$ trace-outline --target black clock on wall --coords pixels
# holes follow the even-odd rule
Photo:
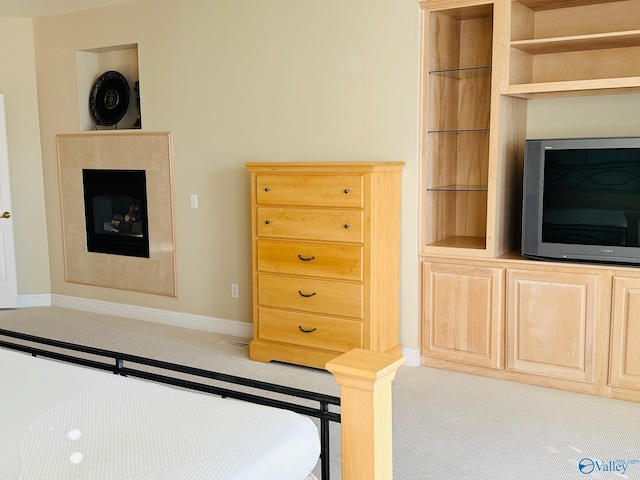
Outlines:
[[[97,125],[108,126],[116,125],[123,117],[128,109],[130,96],[130,91],[128,83],[125,77],[120,73],[116,71],[107,71],[98,77],[94,84],[89,96],[89,105],[91,113]]]

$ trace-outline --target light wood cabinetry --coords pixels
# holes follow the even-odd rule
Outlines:
[[[640,320],[640,271],[629,267],[532,261],[518,256],[519,236],[527,102],[530,98],[640,92],[640,0],[425,0],[420,3],[422,14],[422,82],[420,132],[420,184],[421,346],[422,364],[564,389],[640,401]]]
[[[423,263],[424,309],[423,315],[424,323],[422,343],[427,357],[426,365],[433,358],[463,362],[467,364],[498,368],[502,367],[503,295],[503,269],[499,267],[450,263],[427,262]]]
[[[531,96],[538,94],[604,91],[623,88],[640,87],[640,65],[637,60],[640,55],[640,1],[636,0],[610,1],[550,0],[519,0],[511,2],[511,34],[509,68],[509,85],[505,94]]]
[[[499,95],[502,78],[501,68],[494,60],[505,56],[504,44],[495,35],[495,26],[504,22],[502,3],[432,0],[421,3],[423,28],[423,56],[421,138],[421,253],[426,254],[451,254],[462,248],[468,256],[492,257],[517,247],[517,206],[503,201],[511,189],[519,189],[519,175],[524,136],[525,103],[517,99]]]
[[[611,396],[612,392],[607,380],[610,330],[612,280],[615,272],[606,266],[571,265],[522,259],[512,254],[494,259],[480,260],[457,257],[426,257],[422,265],[422,325],[421,348],[423,365],[591,394]],[[629,371],[636,372],[632,360]],[[640,281],[640,271],[634,273]],[[618,342],[625,345],[626,340]]]
[[[399,285],[401,162],[361,163],[246,163],[251,175],[252,212],[254,338],[250,344],[250,358],[259,361],[277,360],[322,368],[331,359],[354,348],[383,352],[399,353]]]
[[[632,278],[625,276],[617,276],[613,278],[611,350],[611,356],[609,372],[609,382],[611,386],[627,388],[640,392],[640,278]]]
[[[598,312],[598,275],[576,270],[554,271],[551,275],[545,270],[508,269],[506,274],[507,300],[506,345],[506,368],[510,370],[590,383],[595,383],[596,363],[595,339],[596,333],[596,316]]]

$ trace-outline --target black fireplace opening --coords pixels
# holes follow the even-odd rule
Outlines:
[[[127,170],[83,169],[83,181],[87,245],[88,251],[102,253],[149,258],[149,248],[147,212],[146,177],[144,170]]]

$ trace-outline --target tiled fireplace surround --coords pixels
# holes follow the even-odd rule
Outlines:
[[[62,134],[57,136],[59,176],[63,224],[65,279],[69,282],[171,296],[177,296],[176,288],[171,155],[171,138],[169,133],[101,133]],[[150,255],[146,258],[90,252],[87,250],[82,173],[82,169],[96,169],[145,170],[146,180]]]

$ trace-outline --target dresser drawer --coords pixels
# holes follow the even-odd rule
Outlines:
[[[363,208],[363,177],[359,175],[285,174],[272,175],[268,174],[258,174],[256,178],[256,196],[257,204],[262,205],[320,206],[335,207],[346,207]]]
[[[316,313],[363,319],[363,288],[362,284],[319,279],[315,278],[288,276],[269,274],[258,274],[258,305],[267,306]]]
[[[361,245],[337,244],[280,240],[259,239],[257,243],[257,269],[262,272],[280,273],[359,281],[363,280],[363,249]]]
[[[257,235],[261,237],[272,237],[306,239],[320,241],[329,241],[359,243],[363,243],[363,212],[359,210],[289,208],[285,207],[257,207]]]
[[[258,335],[260,339],[340,352],[346,352],[355,348],[362,348],[363,323],[358,321],[338,319],[316,315],[276,310],[265,308],[259,308],[259,330]]]

